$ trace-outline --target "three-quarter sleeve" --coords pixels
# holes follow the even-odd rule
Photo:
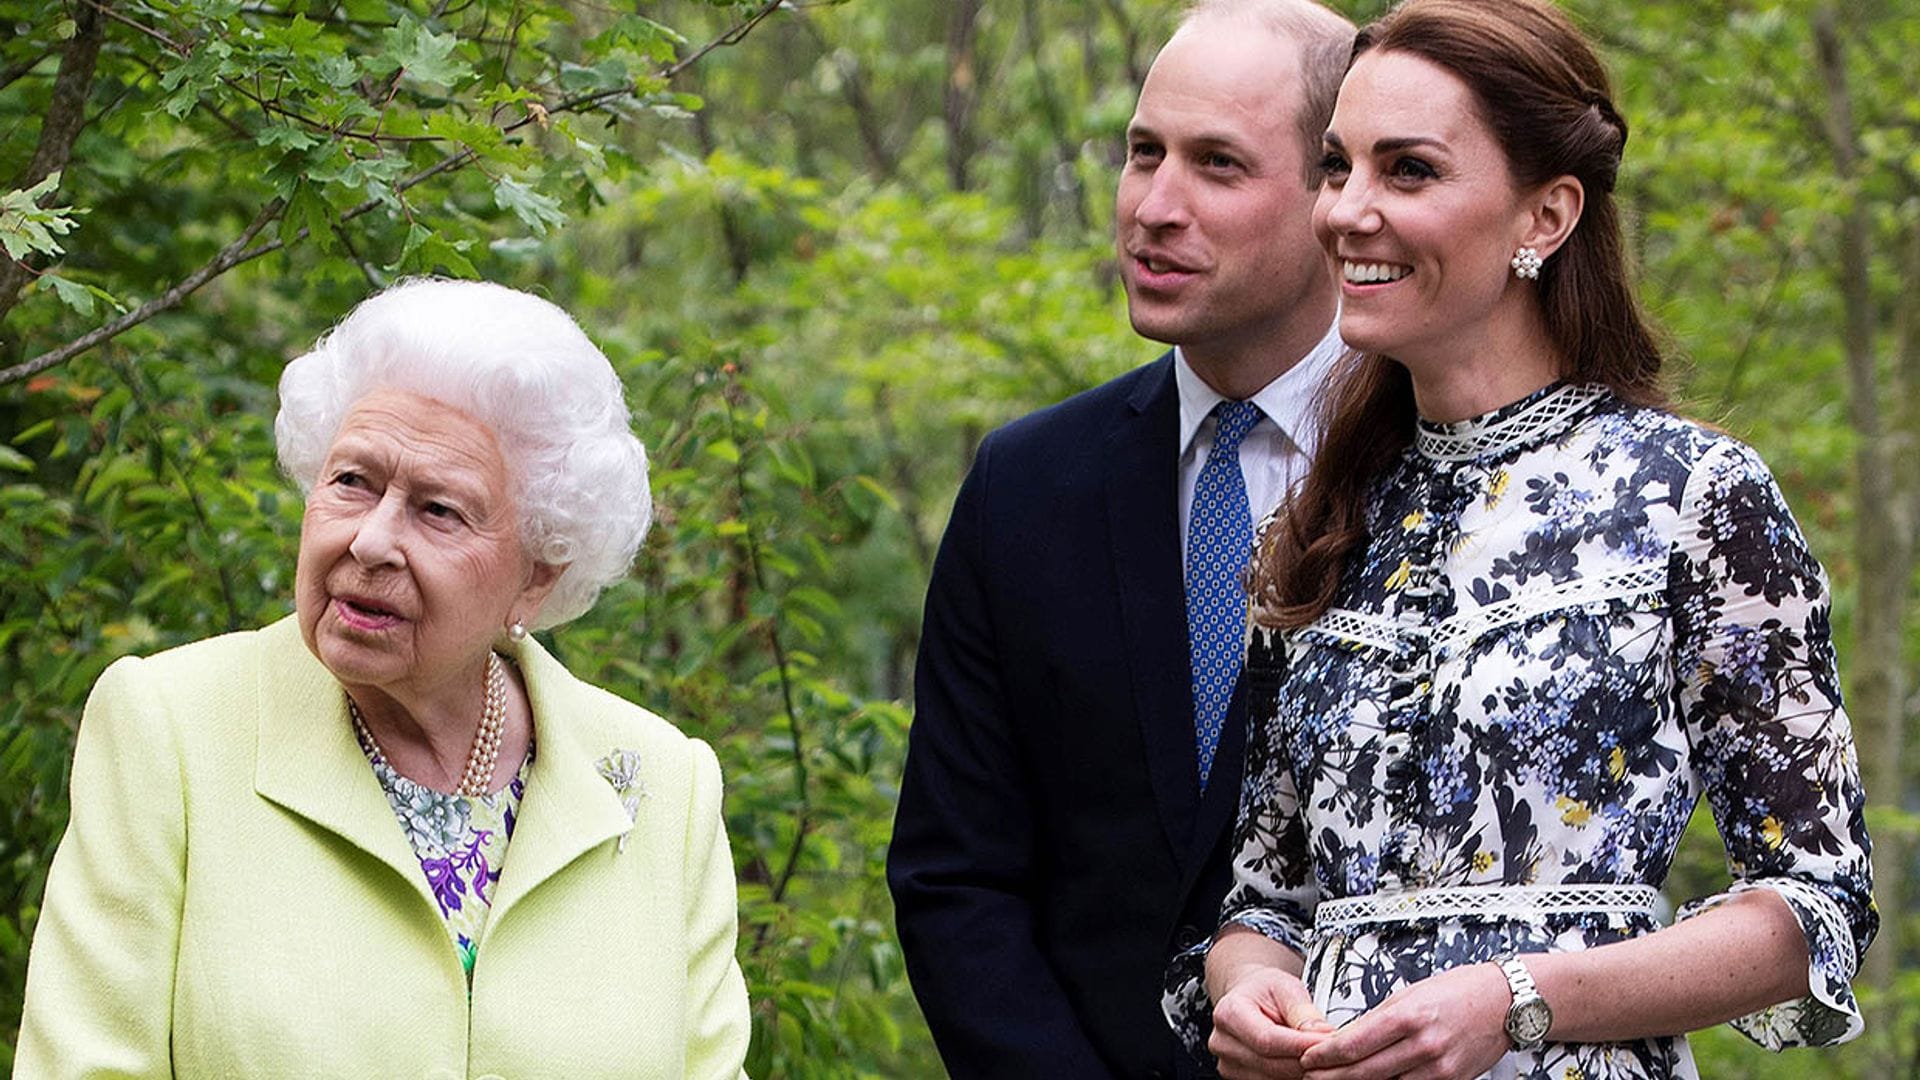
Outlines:
[[[742,1065],[750,1039],[750,1014],[743,975],[736,960],[737,910],[734,869],[721,812],[721,780],[718,762],[707,744],[695,742],[693,748],[694,779],[688,819],[686,940],[688,951],[686,1010],[686,1077],[714,1080],[746,1080]]]
[[[180,757],[166,714],[139,685],[140,661],[123,658],[104,671],[89,697],[78,734],[72,773],[70,821],[49,873],[47,893],[33,938],[15,1075],[48,1078],[90,1076],[171,1078],[170,1048],[173,990],[184,884],[185,820]]]
[[[1277,632],[1255,627],[1250,633],[1244,679],[1247,690],[1247,754],[1233,838],[1232,885],[1223,903],[1220,930],[1237,925],[1252,929],[1304,957],[1318,896],[1301,798],[1273,724],[1284,649]],[[1169,968],[1161,1005],[1172,1028],[1192,1053],[1201,1053],[1211,1033],[1213,1009],[1205,987],[1205,961],[1216,935],[1175,956]]]
[[[1694,763],[1722,836],[1735,882],[1731,890],[1684,905],[1678,917],[1689,918],[1751,888],[1773,890],[1785,900],[1805,935],[1810,964],[1808,996],[1735,1019],[1735,1028],[1769,1049],[1833,1044],[1853,1038],[1863,1026],[1850,983],[1877,927],[1861,780],[1848,719],[1843,709],[1830,633],[1828,584],[1767,468],[1750,449],[1729,441],[1708,452],[1689,479],[1670,570],[1680,708]]]

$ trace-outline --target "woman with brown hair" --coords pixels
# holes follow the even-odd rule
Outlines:
[[[1627,133],[1596,55],[1562,12],[1539,0],[1410,0],[1360,34],[1330,129],[1314,226],[1343,284],[1342,335],[1361,355],[1333,391],[1328,433],[1311,474],[1257,552],[1247,673],[1250,729],[1232,889],[1218,935],[1175,961],[1165,1006],[1192,1047],[1207,1044],[1226,1077],[1693,1077],[1683,1032],[1726,1021],[1769,1048],[1842,1042],[1862,1028],[1849,982],[1876,927],[1859,775],[1829,640],[1827,583],[1765,466],[1747,446],[1662,409],[1661,352],[1632,298],[1612,191]],[[1662,929],[1653,904],[1699,793],[1715,812],[1735,880],[1728,891],[1689,903]]]

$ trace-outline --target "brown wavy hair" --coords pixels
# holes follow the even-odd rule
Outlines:
[[[1545,0],[1406,0],[1355,37],[1353,59],[1371,50],[1414,54],[1445,69],[1466,83],[1483,119],[1506,156],[1510,177],[1524,189],[1570,174],[1585,190],[1584,210],[1572,233],[1540,270],[1537,291],[1545,327],[1569,380],[1603,384],[1629,402],[1663,407],[1668,399],[1660,376],[1664,351],[1636,299],[1629,276],[1613,189],[1629,128],[1612,104],[1609,77],[1589,43],[1565,14]],[[1387,356],[1356,356],[1326,390],[1326,432],[1302,486],[1256,552],[1249,584],[1258,623],[1288,630],[1310,623],[1332,605],[1347,557],[1366,541],[1366,503],[1371,484],[1412,441],[1417,416],[1408,370]]]

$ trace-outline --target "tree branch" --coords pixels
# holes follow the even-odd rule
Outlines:
[[[123,24],[156,41],[173,53],[183,58],[190,55],[191,50],[160,31],[114,10],[101,0],[81,0],[81,4],[112,20]]]
[[[977,25],[982,0],[954,0],[951,8],[947,42],[948,66],[943,117],[946,125],[949,188],[957,192],[969,190],[970,184],[970,168],[975,146],[971,123],[978,92]]]
[[[1720,396],[1720,409],[1723,414],[1731,408],[1742,383],[1747,365],[1758,341],[1772,329],[1773,316],[1792,273],[1796,253],[1792,243],[1780,242],[1775,245],[1779,255],[1778,263],[1767,291],[1728,369],[1728,375]]]
[[[3,90],[14,82],[30,73],[57,50],[52,47],[48,47],[32,57],[0,73],[0,90]]]
[[[842,95],[853,113],[856,129],[867,157],[870,170],[879,181],[886,182],[894,180],[898,172],[897,156],[888,145],[881,118],[868,91],[864,77],[857,59],[832,46],[808,17],[802,17],[796,20],[820,50],[830,58],[838,74]]]
[[[180,490],[186,497],[195,519],[214,552],[220,551],[219,534],[189,471],[173,454],[155,419],[158,408],[145,390],[145,383],[130,364],[114,363],[131,394],[152,445],[158,449],[158,456],[177,481]],[[240,630],[244,626],[235,591],[233,570],[225,561],[216,557],[213,562],[227,619],[226,629],[230,632]],[[155,469],[155,480],[166,481],[161,470]]]
[[[784,897],[797,872],[807,836],[812,831],[813,819],[805,737],[806,729],[795,698],[791,667],[780,633],[778,614],[766,620],[766,636],[775,661],[783,708],[789,727],[795,803],[794,835],[781,867],[772,880],[768,896],[778,904]],[[745,548],[754,585],[762,595],[773,597],[761,561],[762,540],[755,528],[750,489],[746,472],[746,458],[743,452],[733,461],[733,477],[744,531]],[[749,445],[738,434],[734,398],[740,391],[737,382],[731,382],[720,391],[726,411],[729,437],[739,446]]]
[[[892,414],[890,385],[882,382],[876,389],[874,400],[875,415],[881,438],[881,444],[892,473],[912,549],[921,574],[931,571],[935,553],[934,543],[923,531],[924,510],[920,499],[913,454],[902,444]]]
[[[105,30],[97,3],[89,0],[74,7],[75,32],[62,57],[34,156],[23,173],[13,182],[16,189],[30,188],[55,172],[63,171],[70,160],[73,145],[85,123],[85,111]],[[0,259],[0,322],[13,306],[22,287],[35,272],[23,262]],[[42,206],[50,205],[57,193],[51,191],[40,201]]]
[[[33,359],[0,371],[0,386],[25,379],[67,361],[177,305],[209,281],[235,267],[307,238],[311,231],[306,228],[251,248],[247,246],[285,209],[285,200],[277,197],[268,203],[245,231],[206,264],[143,306]],[[659,73],[660,78],[670,80],[719,47],[736,43],[781,7],[785,0],[767,0],[755,13]],[[436,176],[464,167],[480,156],[474,149],[464,148],[394,184],[394,194],[400,194]],[[600,91],[570,98],[546,110],[547,114],[581,111],[617,96],[635,93],[636,86],[612,91]],[[341,225],[386,204],[384,199],[370,198],[344,212],[332,224]],[[536,121],[532,112],[500,128],[508,134]],[[0,275],[19,264],[10,262],[0,266]],[[94,0],[85,0],[80,10],[86,11]]]
[[[267,204],[243,233],[219,252],[213,259],[165,292],[132,311],[56,349],[15,366],[0,370],[0,386],[25,379],[74,357],[179,304],[210,280],[272,248],[248,254],[245,247],[284,209],[285,201],[277,198]]]
[[[373,268],[360,253],[353,243],[343,224],[335,223],[331,227],[346,253],[360,270],[370,286],[376,290],[382,288],[385,284]]]
[[[1121,0],[1103,0],[1103,8],[1121,32],[1124,59],[1129,85],[1137,91],[1144,80],[1145,75],[1140,56],[1140,31],[1129,15]]]
[[[1078,157],[1078,150],[1069,132],[1064,108],[1049,76],[1043,53],[1045,41],[1042,35],[1035,0],[1024,0],[1022,15],[1023,29],[1034,68],[1034,76],[1043,114],[1053,138],[1058,165],[1071,183],[1066,193],[1071,199],[1075,220],[1082,232],[1092,229],[1092,220],[1086,203],[1084,188],[1074,167]]]

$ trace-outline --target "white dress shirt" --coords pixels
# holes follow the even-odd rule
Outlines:
[[[1253,522],[1257,526],[1304,476],[1318,445],[1321,395],[1347,348],[1339,336],[1337,319],[1317,345],[1295,364],[1256,393],[1252,399],[1263,414],[1240,445],[1239,456]],[[1190,515],[1198,476],[1210,453],[1217,422],[1211,411],[1225,398],[1210,387],[1192,370],[1182,351],[1176,346],[1174,372],[1180,405],[1179,516],[1183,572],[1187,547]]]

